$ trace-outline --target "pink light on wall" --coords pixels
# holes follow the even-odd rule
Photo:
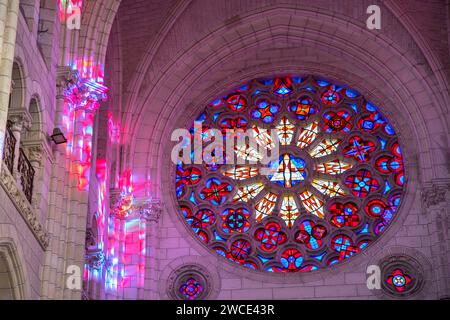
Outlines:
[[[107,118],[108,116],[108,126],[109,138],[112,144],[113,143],[120,143],[121,133],[121,126],[120,122],[115,122],[111,111],[108,111]]]
[[[63,23],[67,21],[67,17],[71,14],[76,11],[78,11],[81,13],[83,2],[83,0],[58,0],[58,4],[60,15],[60,21]]]
[[[107,287],[111,289],[126,288],[140,288],[144,287],[145,277],[146,231],[147,225],[147,221],[141,217],[142,205],[141,200],[135,198],[135,192],[141,189],[145,184],[135,183],[133,173],[128,169],[123,171],[118,179],[118,189],[120,193],[115,205],[112,207],[109,226],[108,249],[109,261],[112,261],[108,274],[110,275],[106,283]]]
[[[64,92],[64,113],[63,120],[68,140],[67,147],[67,154],[71,159],[74,166],[73,172],[77,177],[78,182],[77,184],[79,191],[86,190],[89,184],[89,178],[91,165],[92,141],[95,111],[96,112],[100,105],[100,101],[106,100],[108,88],[103,85],[103,67],[96,65],[90,60],[77,60],[73,63],[72,68],[77,71]]]
[[[98,233],[99,243],[98,245],[101,250],[104,248],[104,234],[106,221],[107,205],[106,200],[108,171],[106,159],[97,159],[96,166],[96,176],[98,180],[98,200],[97,219]]]

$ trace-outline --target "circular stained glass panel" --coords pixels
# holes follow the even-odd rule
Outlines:
[[[322,78],[311,76],[284,76],[252,80],[211,101],[190,127],[191,145],[186,142],[175,170],[175,186],[180,215],[193,234],[214,252],[233,262],[254,270],[270,272],[309,272],[339,263],[358,254],[380,236],[396,215],[404,192],[405,176],[402,151],[394,128],[376,106],[355,90]]]

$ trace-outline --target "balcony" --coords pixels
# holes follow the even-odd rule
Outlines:
[[[13,174],[14,168],[15,149],[17,141],[13,134],[11,129],[12,125],[12,122],[8,120],[7,123],[5,135],[4,146],[3,159],[6,166],[9,170],[11,174]]]
[[[35,174],[35,170],[32,166],[27,156],[22,148],[19,148],[18,162],[17,171],[20,177],[20,185],[23,192],[27,199],[31,205],[32,200],[33,190],[33,185]],[[4,144],[3,161],[5,165],[8,169],[11,175],[14,175],[16,169],[14,165],[15,161],[15,153],[17,141],[11,129],[13,124],[12,122],[8,120],[7,123]]]

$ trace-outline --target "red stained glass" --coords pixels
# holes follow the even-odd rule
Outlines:
[[[286,242],[287,238],[286,233],[282,232],[279,224],[275,222],[270,222],[263,228],[256,230],[255,235],[255,239],[260,242],[260,247],[265,251],[270,252],[276,249],[278,245],[280,245]]]
[[[329,209],[330,214],[332,215],[331,220],[331,224],[339,228],[346,227],[355,227],[359,225],[360,221],[358,214],[358,209],[357,205],[352,202],[348,202],[344,203],[336,202],[331,205]]]
[[[350,112],[341,110],[337,112],[331,111],[325,113],[323,117],[324,124],[323,128],[325,132],[330,133],[347,133],[351,131],[352,125],[350,121],[351,117]]]
[[[229,108],[234,111],[243,111],[247,106],[247,101],[245,97],[243,95],[239,94],[234,94],[230,96],[229,96],[226,101],[228,105]]]
[[[349,158],[354,158],[358,161],[362,163],[368,162],[370,158],[372,152],[374,152],[376,148],[375,144],[371,141],[367,141],[358,136],[356,136],[349,139],[349,143],[347,147],[345,147],[344,151],[344,155]]]
[[[386,282],[395,289],[398,293],[404,292],[413,281],[413,280],[409,275],[405,273],[400,269],[396,269],[387,277]]]
[[[380,186],[378,181],[372,176],[371,172],[365,169],[361,169],[354,175],[349,176],[345,179],[345,183],[351,190],[352,194],[358,197],[363,198],[367,196],[370,193],[379,189]]]

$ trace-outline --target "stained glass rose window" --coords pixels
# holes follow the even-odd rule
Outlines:
[[[180,215],[194,235],[214,252],[233,262],[254,270],[273,272],[307,272],[326,267],[350,258],[362,251],[380,236],[396,215],[404,192],[404,167],[402,150],[394,128],[378,108],[355,90],[322,78],[311,76],[285,76],[252,80],[211,101],[190,128],[190,141],[198,140],[206,154],[202,154],[200,163],[194,161],[197,149],[187,143],[189,155],[178,161],[175,170],[175,189]],[[256,146],[248,143],[226,148],[229,130],[250,135],[256,142]],[[263,165],[261,151],[278,155]],[[213,143],[224,141],[223,148],[207,149]]]

